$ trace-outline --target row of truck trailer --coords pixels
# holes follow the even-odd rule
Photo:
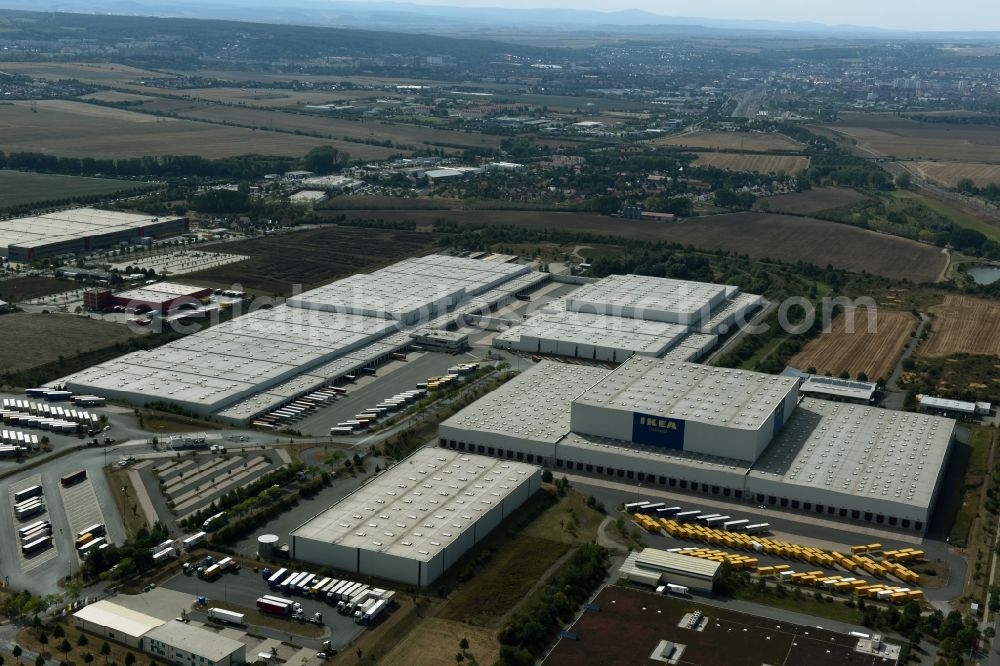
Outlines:
[[[294,572],[285,568],[274,571],[266,567],[263,571],[263,577],[271,590],[283,594],[304,596],[335,605],[339,614],[353,617],[356,623],[367,626],[376,621],[391,605],[395,595],[394,591],[373,587],[366,584],[344,579],[337,579],[307,572]],[[301,604],[285,598],[266,595],[257,600],[257,607],[263,611],[284,615],[292,615],[301,614]]]
[[[340,423],[330,429],[330,435],[350,435],[356,431],[367,428],[376,421],[389,415],[426,396],[427,388],[418,388],[399,393],[379,403],[373,407],[365,409],[353,418]]]
[[[625,505],[625,511],[635,515],[635,519],[644,527],[648,529],[658,529],[657,519],[672,519],[680,523],[695,523],[709,527],[713,527],[729,531],[736,531],[746,534],[761,534],[770,531],[770,524],[765,522],[756,523],[749,519],[734,518],[731,516],[698,509],[685,510],[679,506],[672,506],[665,502],[633,502]]]
[[[288,404],[257,417],[251,424],[256,427],[272,429],[302,419],[321,407],[336,400],[340,396],[346,394],[346,389],[339,387],[325,387],[312,392],[295,400]]]

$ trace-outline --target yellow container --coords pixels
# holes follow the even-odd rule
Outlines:
[[[864,545],[856,545],[850,547],[851,554],[863,553],[867,551],[868,546]]]

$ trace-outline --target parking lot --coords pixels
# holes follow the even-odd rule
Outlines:
[[[59,486],[62,502],[69,525],[70,535],[74,537],[85,529],[96,524],[105,525],[106,522],[94,488],[93,482],[89,478],[68,487]]]
[[[41,474],[35,474],[8,488],[9,501],[8,510],[16,530],[44,519],[51,522],[48,505],[52,488],[45,488],[49,492],[42,495],[45,506],[45,510],[26,517],[22,519],[17,518],[14,511],[15,493],[30,487],[43,484]],[[20,569],[24,573],[29,573],[59,556],[54,539],[51,546],[45,547],[34,554],[26,555],[22,552],[21,538],[10,538],[10,543],[15,547],[15,553]],[[13,536],[14,532],[8,533]]]
[[[452,355],[445,353],[428,352],[416,353],[411,352],[405,361],[394,361],[379,368],[376,376],[361,375],[355,384],[346,384],[347,394],[302,420],[289,426],[307,435],[322,436],[329,435],[330,429],[339,423],[350,419],[398,393],[414,389],[418,382],[426,382],[428,377],[446,374],[449,368],[459,363],[477,359],[467,354]]]
[[[163,253],[147,255],[111,265],[122,272],[128,267],[139,270],[146,269],[153,269],[159,276],[178,275],[202,270],[245,260],[247,256],[211,252],[200,250],[179,250]]]
[[[342,649],[367,629],[355,623],[353,619],[338,614],[335,607],[314,599],[270,590],[260,573],[254,573],[252,569],[244,568],[237,572],[224,574],[212,581],[201,580],[194,574],[178,574],[160,586],[191,595],[192,601],[201,596],[207,598],[209,607],[213,600],[235,605],[245,609],[247,625],[252,628],[262,626],[254,620],[260,617],[262,612],[256,608],[256,600],[263,595],[273,595],[295,600],[302,605],[305,618],[313,617],[316,612],[322,613],[322,626],[327,628],[328,634],[325,638],[307,638],[293,634],[297,623],[289,622],[289,632],[284,638],[299,645],[320,649],[323,640],[330,640],[334,649]],[[188,557],[186,561],[194,561],[200,558]]]

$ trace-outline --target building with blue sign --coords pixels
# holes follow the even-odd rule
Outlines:
[[[557,472],[570,472],[679,492],[713,495],[726,499],[923,532],[933,511],[956,427],[952,419],[816,399],[800,395],[797,378],[636,356],[614,370],[543,361],[442,423],[438,443],[443,447],[543,465]]]

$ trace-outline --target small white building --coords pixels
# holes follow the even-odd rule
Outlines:
[[[102,600],[78,610],[73,616],[73,625],[86,632],[140,650],[144,649],[144,636],[150,631],[163,624],[163,620],[124,607],[107,600]]]
[[[176,620],[171,620],[150,631],[146,634],[145,652],[157,658],[182,666],[236,666],[246,662],[246,646],[241,642],[212,631]]]

